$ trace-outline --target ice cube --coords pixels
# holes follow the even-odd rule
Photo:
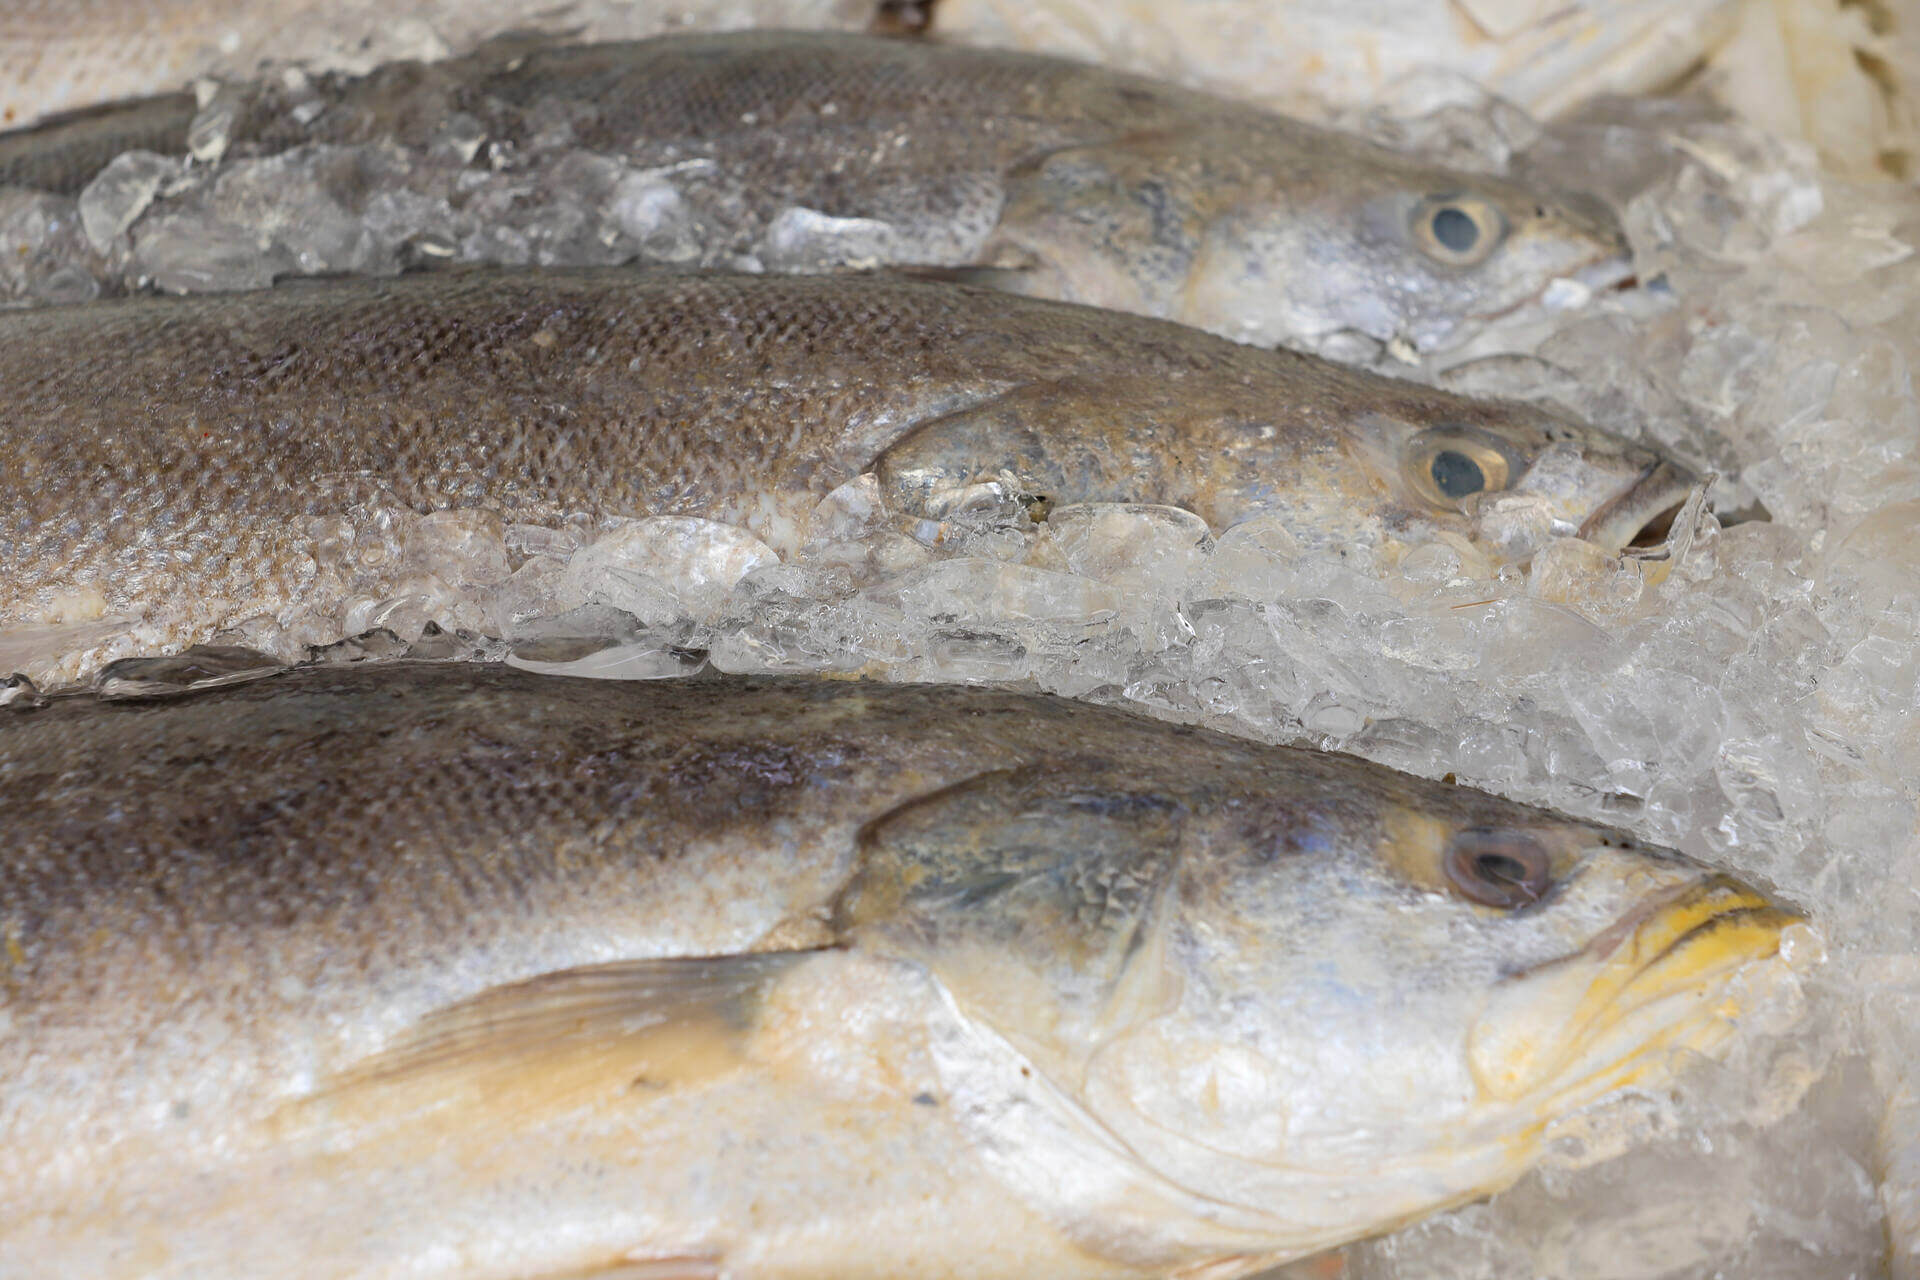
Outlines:
[[[181,293],[231,291],[264,288],[272,282],[276,268],[265,243],[249,229],[191,213],[163,215],[142,220],[133,232],[133,261],[137,270],[162,290]]]
[[[1532,558],[1528,579],[1529,594],[1569,606],[1596,620],[1621,618],[1632,612],[1640,600],[1646,585],[1637,563],[1608,554],[1600,548],[1577,538],[1553,538]]]
[[[97,252],[104,255],[169,182],[181,173],[181,162],[149,151],[135,150],[116,155],[82,191],[78,200],[78,213],[87,238]]]
[[[1209,526],[1198,515],[1180,508],[1140,504],[1076,504],[1052,509],[1029,556],[1030,563],[1079,575],[1132,591],[1174,595],[1201,569],[1214,546]]]
[[[504,523],[495,512],[473,509],[446,509],[424,516],[409,529],[402,554],[405,567],[462,589],[498,585],[509,577]]]
[[[772,550],[746,530],[702,518],[661,516],[625,522],[603,533],[574,554],[567,568],[565,589],[580,599],[615,604],[649,620],[658,617],[663,610],[684,611],[709,622],[717,616],[735,584],[754,569],[779,562]]]

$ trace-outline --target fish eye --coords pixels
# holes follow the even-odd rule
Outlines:
[[[1449,449],[1436,453],[1428,469],[1437,489],[1445,496],[1457,499],[1469,496],[1486,488],[1484,472],[1474,460],[1462,452]]]
[[[1415,243],[1427,256],[1444,265],[1459,267],[1474,266],[1485,260],[1506,236],[1507,221],[1497,208],[1485,200],[1465,195],[1432,196],[1417,205],[1412,216],[1412,230]]]
[[[1453,508],[1477,494],[1504,489],[1520,468],[1495,438],[1468,428],[1445,428],[1421,434],[1410,444],[1405,468],[1410,485],[1422,500],[1436,507]]]
[[[1545,849],[1531,837],[1523,833],[1473,827],[1457,833],[1450,842],[1443,863],[1447,879],[1460,894],[1471,901],[1496,908],[1515,909],[1540,901],[1551,887],[1551,861]]]
[[[1468,214],[1455,206],[1446,206],[1434,212],[1430,223],[1435,239],[1444,247],[1455,254],[1466,254],[1472,251],[1478,242],[1480,234],[1478,226]]]

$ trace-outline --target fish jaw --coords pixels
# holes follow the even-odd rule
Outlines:
[[[1548,446],[1536,455],[1518,482],[1506,491],[1483,495],[1468,507],[1479,539],[1511,560],[1520,561],[1541,549],[1550,537],[1578,537],[1611,554],[1661,543],[1687,500],[1704,482],[1683,465],[1643,447],[1585,432],[1581,438]]]
[[[1674,1050],[1710,1052],[1726,1040],[1741,1009],[1740,980],[1779,966],[1782,932],[1805,919],[1730,877],[1708,873],[1627,913],[1582,952],[1508,980],[1468,1037],[1468,1062],[1484,1099],[1504,1105],[1536,1098],[1566,1099],[1655,1077]]]
[[[1627,489],[1595,511],[1582,524],[1579,537],[1612,551],[1659,541],[1666,536],[1673,520],[1700,479],[1669,460],[1657,460]]]

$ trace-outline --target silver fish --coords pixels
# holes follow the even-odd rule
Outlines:
[[[0,410],[14,443],[0,480],[0,670],[37,668],[123,625],[145,624],[142,645],[190,643],[248,619],[333,618],[350,595],[391,595],[396,564],[367,558],[358,513],[478,508],[509,522],[550,525],[609,517],[692,516],[746,528],[782,556],[802,546],[829,491],[867,473],[897,520],[943,517],[977,504],[1139,501],[1183,506],[1221,530],[1256,514],[1278,517],[1306,544],[1406,545],[1442,535],[1481,539],[1495,558],[1526,556],[1531,535],[1577,534],[1611,550],[1659,533],[1693,481],[1680,464],[1533,405],[1475,400],[1287,352],[1255,350],[1164,322],[945,283],[874,276],[694,276],[608,271],[461,272],[315,283],[222,298],[125,300],[0,314]]]
[[[1778,942],[1796,916],[1746,885],[1618,832],[1341,756],[1264,746],[1069,701],[976,689],[821,681],[587,682],[457,663],[314,668],[173,700],[113,702],[70,696],[0,721],[0,1273],[68,1277],[703,1277],[898,1276],[1232,1277],[1402,1223],[1507,1185],[1537,1158],[1557,1119],[1624,1088],[1659,1089],[1678,1061],[1724,1043],[1745,1002],[1784,975]]]
[[[95,220],[101,273],[176,289],[231,288],[300,272],[390,271],[411,257],[601,265],[636,258],[690,265],[810,269],[901,264],[966,269],[1001,288],[1175,319],[1253,344],[1310,343],[1351,331],[1429,352],[1462,342],[1489,323],[1538,301],[1555,278],[1607,283],[1627,274],[1620,231],[1594,202],[1428,163],[1357,138],[1153,80],[1041,56],[835,34],[762,32],[574,46],[511,39],[446,63],[394,63],[360,79],[332,76],[229,86],[189,125],[177,122],[177,100],[122,106],[129,146],[222,160],[212,169],[183,170],[131,197],[107,180]],[[0,139],[0,179],[79,192],[104,127],[98,114]],[[179,125],[170,147],[155,144],[155,111]]]

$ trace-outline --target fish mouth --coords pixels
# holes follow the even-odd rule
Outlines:
[[[1637,280],[1631,256],[1624,247],[1597,259],[1573,273],[1571,279],[1595,293],[1626,290],[1635,287]]]
[[[1630,548],[1653,548],[1665,542],[1671,534],[1673,524],[1700,478],[1667,460],[1656,460],[1624,491],[1595,510],[1580,527],[1577,536],[1614,553]]]
[[[1552,277],[1538,289],[1503,307],[1475,317],[1474,326],[1502,333],[1515,332],[1546,322],[1563,313],[1580,310],[1597,295],[1629,290],[1638,284],[1631,256],[1623,249],[1608,252]],[[1455,323],[1431,334],[1415,335],[1412,345],[1423,354],[1435,354],[1471,344],[1472,336]]]
[[[1742,1001],[1733,988],[1736,977],[1778,956],[1782,931],[1805,918],[1730,877],[1714,873],[1644,903],[1597,937],[1582,953],[1512,979],[1469,1036],[1469,1062],[1477,1084],[1491,1098],[1509,1102],[1552,1087],[1556,1096],[1631,1083],[1673,1050],[1710,1051],[1730,1035]]]

